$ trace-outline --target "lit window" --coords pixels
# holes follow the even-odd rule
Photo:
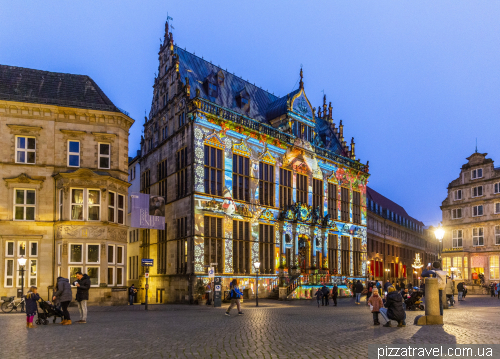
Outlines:
[[[71,192],[71,220],[83,220],[83,194],[84,190],[82,189],[72,189]]]
[[[91,286],[99,286],[99,267],[86,267],[86,272],[90,279]]]
[[[98,158],[99,168],[104,169],[109,169],[110,167],[110,144],[100,143],[99,144],[99,154]]]
[[[84,220],[84,218],[91,221],[100,221],[100,190],[94,189],[71,189],[71,220]]]
[[[34,137],[26,137],[16,136],[16,163],[21,163],[34,164],[36,155],[36,142]]]
[[[99,263],[100,261],[100,257],[99,252],[100,254],[100,248],[99,244],[88,244],[87,247],[87,263]]]
[[[80,167],[80,142],[78,141],[68,141],[68,167]]]
[[[98,221],[100,218],[100,191],[98,190],[88,190],[88,220],[94,221]]]
[[[500,274],[499,267],[500,267],[499,262],[499,256],[490,256],[490,279],[498,279],[500,278]]]
[[[473,246],[483,246],[484,244],[484,232],[482,227],[478,227],[480,228],[473,228]]]
[[[15,220],[35,220],[35,190],[20,189],[16,189],[15,192],[14,215]]]
[[[70,246],[70,250],[69,263],[83,263],[83,245],[81,244],[71,244]]]
[[[117,194],[113,192],[109,192],[108,213],[108,221],[113,223],[124,224],[124,196],[120,194]]]

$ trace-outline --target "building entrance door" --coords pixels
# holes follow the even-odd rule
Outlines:
[[[311,249],[310,242],[308,237],[304,235],[299,236],[298,246],[299,252],[298,256],[299,262],[299,267],[301,268],[301,272],[305,272],[310,266],[311,262]]]

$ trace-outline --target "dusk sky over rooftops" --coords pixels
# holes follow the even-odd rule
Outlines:
[[[136,122],[132,128],[129,147],[131,157],[138,151],[145,111],[149,114],[154,76],[158,69],[158,52],[167,14],[172,17],[174,40],[177,45],[279,96],[284,96],[298,87],[300,65],[303,66],[305,92],[314,107],[322,105],[323,92],[332,104],[335,124],[342,118],[347,142],[354,136],[357,156],[364,163],[370,161],[370,187],[405,208],[409,215],[429,225],[441,220],[440,203],[446,198],[446,186],[459,175],[460,168],[474,151],[477,137],[478,152],[487,153],[500,167],[500,142],[498,138],[500,111],[500,2],[440,1],[403,2],[399,1],[332,1],[316,2],[264,1],[234,2],[212,1],[145,2],[127,1],[81,2],[50,1],[46,2],[3,2],[0,26],[0,64],[60,72],[90,75],[116,106],[125,109]]]

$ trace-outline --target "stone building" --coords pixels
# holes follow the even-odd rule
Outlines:
[[[141,231],[137,228],[131,227],[131,214],[130,210],[132,206],[130,202],[132,193],[140,193],[140,166],[139,162],[140,156],[140,151],[137,151],[137,155],[133,158],[129,158],[128,168],[129,174],[128,180],[130,184],[128,191],[128,209],[129,209],[127,217],[128,231],[128,237],[127,254],[128,258],[127,269],[127,286],[130,287],[133,283],[138,290],[139,288],[139,276],[142,270],[141,263],[141,238],[140,240]]]
[[[90,302],[120,303],[119,288],[125,286],[127,231],[125,220],[127,187],[128,130],[134,121],[114,105],[89,76],[58,73],[0,65],[0,174],[4,185],[0,186],[0,257],[2,261],[0,268],[0,295],[14,295],[22,283],[17,260],[22,256],[27,257],[25,288],[35,284],[44,298],[49,297],[57,277],[62,276],[74,280],[76,271],[86,272],[91,278]]]
[[[448,194],[441,207],[445,235],[443,239],[443,269],[451,273],[451,269],[455,268],[454,277],[469,282],[479,283],[483,275],[486,283],[500,280],[499,264],[500,250],[500,168],[495,168],[492,159],[486,158],[487,154],[475,152],[467,158],[468,162],[462,166],[459,176],[448,185]]]
[[[158,74],[154,82],[153,98],[150,112],[144,123],[144,137],[141,142],[141,192],[166,197],[166,230],[142,230],[142,258],[152,258],[156,263],[150,271],[150,302],[191,300],[196,280],[201,279],[208,284],[207,267],[214,263],[216,275],[222,277],[223,288],[227,290],[230,279],[237,278],[242,288],[251,294],[256,288],[254,262],[260,262],[259,292],[264,296],[277,289],[279,276],[286,277],[291,288],[300,281],[303,287],[312,282],[366,277],[366,187],[368,167],[355,158],[354,141],[348,146],[343,136],[342,121],[337,128],[332,118],[332,107],[325,100],[317,109],[312,107],[306,95],[301,69],[299,87],[292,92],[280,97],[266,91],[203,59],[176,46],[166,23],[164,39],[158,54]]]
[[[418,259],[422,266],[439,258],[439,243],[432,232],[427,229],[423,223],[410,216],[403,207],[368,187],[367,192],[368,224],[368,254],[370,279],[384,281],[386,280],[410,282],[417,284],[422,268],[412,268]]]

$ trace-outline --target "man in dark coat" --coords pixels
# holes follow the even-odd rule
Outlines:
[[[335,307],[336,306],[337,306],[338,287],[336,286],[338,285],[334,285],[332,289],[332,299]]]
[[[87,302],[89,298],[89,291],[91,283],[88,274],[82,274],[81,272],[77,272],[76,275],[77,280],[75,284],[77,288],[76,299],[78,306],[80,314],[80,320],[76,323],[86,323],[87,315]]]
[[[390,319],[398,321],[398,327],[405,327],[406,325],[405,318],[406,320],[406,314],[403,308],[401,294],[395,290],[393,286],[388,287],[388,293],[386,297],[385,308],[381,308],[380,311],[381,314],[387,322],[383,327],[391,327]]]
[[[458,301],[462,301],[463,300],[462,297],[463,299],[464,286],[463,282],[461,282],[457,285],[458,297]]]
[[[361,295],[363,291],[364,288],[359,279],[354,286],[355,291],[356,295],[356,304],[359,305],[360,305],[360,301]]]
[[[322,290],[323,295],[322,300],[322,305],[324,305],[328,306],[329,304],[329,296],[330,292],[328,288],[325,286],[323,286],[321,290]]]

